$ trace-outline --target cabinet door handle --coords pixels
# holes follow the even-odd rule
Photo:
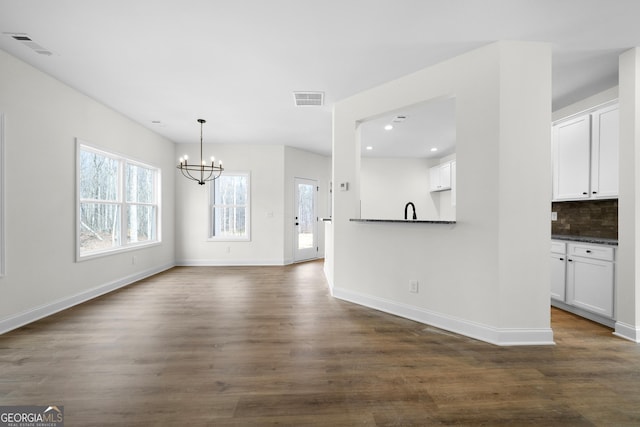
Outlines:
[[[581,194],[586,195],[588,194],[588,192],[584,192]]]
[[[567,261],[572,262],[574,261],[571,259],[567,259]]]
[[[564,261],[564,258],[559,258],[560,261]]]
[[[586,250],[586,253],[592,253],[592,251],[590,250]]]
[[[592,194],[597,194],[597,191],[592,191]]]

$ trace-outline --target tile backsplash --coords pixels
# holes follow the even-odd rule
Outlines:
[[[551,222],[552,234],[607,238],[608,239],[618,239],[618,199],[611,199],[609,200],[593,200],[562,202],[552,202],[552,212],[557,212],[557,220]]]

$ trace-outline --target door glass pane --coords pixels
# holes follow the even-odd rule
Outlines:
[[[298,184],[298,220],[298,249],[308,249],[313,247],[314,243],[314,226],[315,222],[314,211],[314,186],[307,184]]]
[[[113,204],[81,203],[80,208],[81,212],[80,229],[80,248],[81,252],[90,252],[100,250],[107,250],[119,246],[121,242],[121,233],[119,209],[118,205]]]

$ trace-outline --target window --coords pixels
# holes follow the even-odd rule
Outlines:
[[[219,178],[215,180],[211,186],[210,209],[210,238],[218,240],[250,240],[250,173],[231,173],[225,172]]]
[[[78,144],[78,258],[96,255],[158,242],[159,238],[158,228],[159,220],[159,196],[160,174],[157,168],[81,144]]]

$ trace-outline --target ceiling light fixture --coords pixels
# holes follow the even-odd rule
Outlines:
[[[384,129],[388,131],[393,129],[393,126],[389,124],[385,126]]]
[[[220,160],[217,167],[214,162],[216,160],[211,156],[211,163],[209,166],[203,159],[203,124],[207,122],[203,119],[197,119],[201,126],[200,145],[200,165],[192,164],[188,164],[188,156],[185,155],[179,159],[180,162],[177,167],[186,178],[196,181],[198,184],[203,185],[208,181],[212,181],[218,178],[224,169]],[[196,173],[194,177],[192,171]]]
[[[438,148],[435,147],[430,149],[431,152],[435,152],[438,151]]]

